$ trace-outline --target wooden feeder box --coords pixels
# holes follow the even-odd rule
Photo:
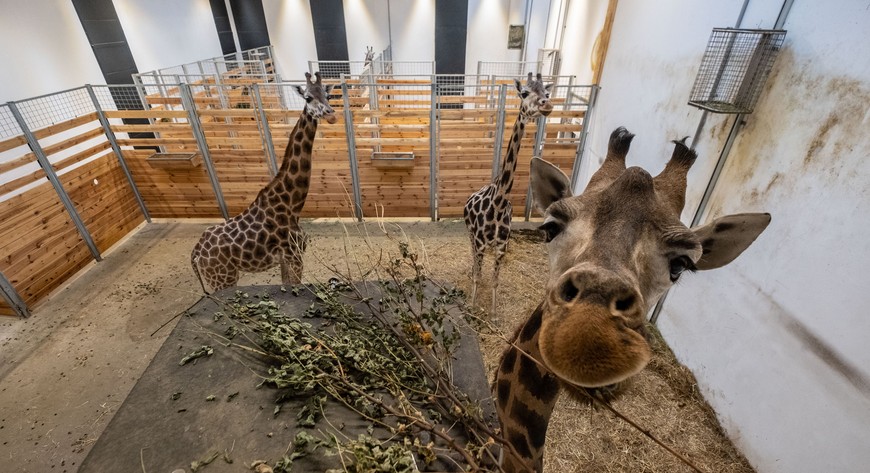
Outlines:
[[[412,169],[414,166],[414,152],[373,152],[371,158],[372,166],[378,169],[389,170],[395,170]]]
[[[199,153],[162,153],[158,152],[146,158],[146,162],[153,168],[170,169],[175,169],[194,168],[199,166],[203,160]]]

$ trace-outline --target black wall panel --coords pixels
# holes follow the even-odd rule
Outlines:
[[[138,73],[137,68],[115,9],[111,0],[72,0],[73,4],[107,84],[133,84],[132,74]]]
[[[263,47],[271,44],[263,7],[262,0],[230,0],[230,2],[241,49],[246,50]]]
[[[435,57],[437,74],[465,74],[467,29],[468,0],[435,0]]]
[[[345,61],[350,60],[347,45],[347,39],[342,0],[309,0],[312,16],[317,54],[317,59],[323,61]],[[339,71],[332,71],[324,76],[333,76],[338,77]],[[351,72],[347,69],[346,73]]]
[[[231,25],[228,12],[227,12],[225,0],[210,0],[210,5],[219,39],[223,56],[229,54],[236,52]]]
[[[134,84],[132,74],[139,73],[115,9],[111,0],[72,0],[73,4],[105,80],[106,84]],[[133,99],[123,92],[116,89],[109,89],[119,109],[144,109],[138,99]],[[146,132],[138,133],[132,132],[128,134],[132,138],[153,138],[154,134]],[[123,122],[129,124],[148,124],[148,119],[124,119]],[[148,147],[136,147],[136,149],[147,149]],[[122,96],[115,97],[115,93]]]

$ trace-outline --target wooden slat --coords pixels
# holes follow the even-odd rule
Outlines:
[[[107,118],[153,118],[157,119],[162,118],[187,118],[189,114],[185,111],[167,110],[124,110],[122,111],[106,111],[104,112]]]
[[[82,116],[33,131],[34,136],[38,139],[42,139],[47,137],[82,125],[99,119],[96,111]]]
[[[19,146],[26,145],[28,140],[22,135],[17,136],[0,141],[0,152],[4,152]]]
[[[71,137],[52,145],[42,147],[45,155],[50,156],[53,154],[57,153],[98,137],[105,137],[102,127],[99,127]]]
[[[35,161],[35,156],[32,152],[25,155],[11,160],[6,162],[0,163],[0,174],[4,173],[17,168]]]

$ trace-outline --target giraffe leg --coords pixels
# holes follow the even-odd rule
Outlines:
[[[497,316],[497,302],[498,282],[501,263],[506,253],[507,245],[507,240],[498,242],[496,247],[494,263],[494,270],[492,282],[492,303],[491,310],[492,316]]]
[[[473,260],[472,267],[472,288],[470,302],[471,306],[475,305],[477,287],[478,285],[483,264],[484,254],[483,248],[477,248],[473,243],[472,248],[472,256]]]
[[[308,236],[300,230],[299,232],[290,235],[289,247],[284,256],[281,262],[281,268],[282,284],[289,285],[296,285],[301,283],[303,270],[303,257],[307,244]]]

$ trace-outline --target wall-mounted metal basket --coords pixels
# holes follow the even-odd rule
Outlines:
[[[717,113],[747,114],[752,112],[785,38],[786,30],[771,30],[715,28],[711,35],[689,99],[689,104],[702,109]]]
[[[406,170],[414,167],[414,152],[372,152],[371,161],[373,167],[384,170]]]

